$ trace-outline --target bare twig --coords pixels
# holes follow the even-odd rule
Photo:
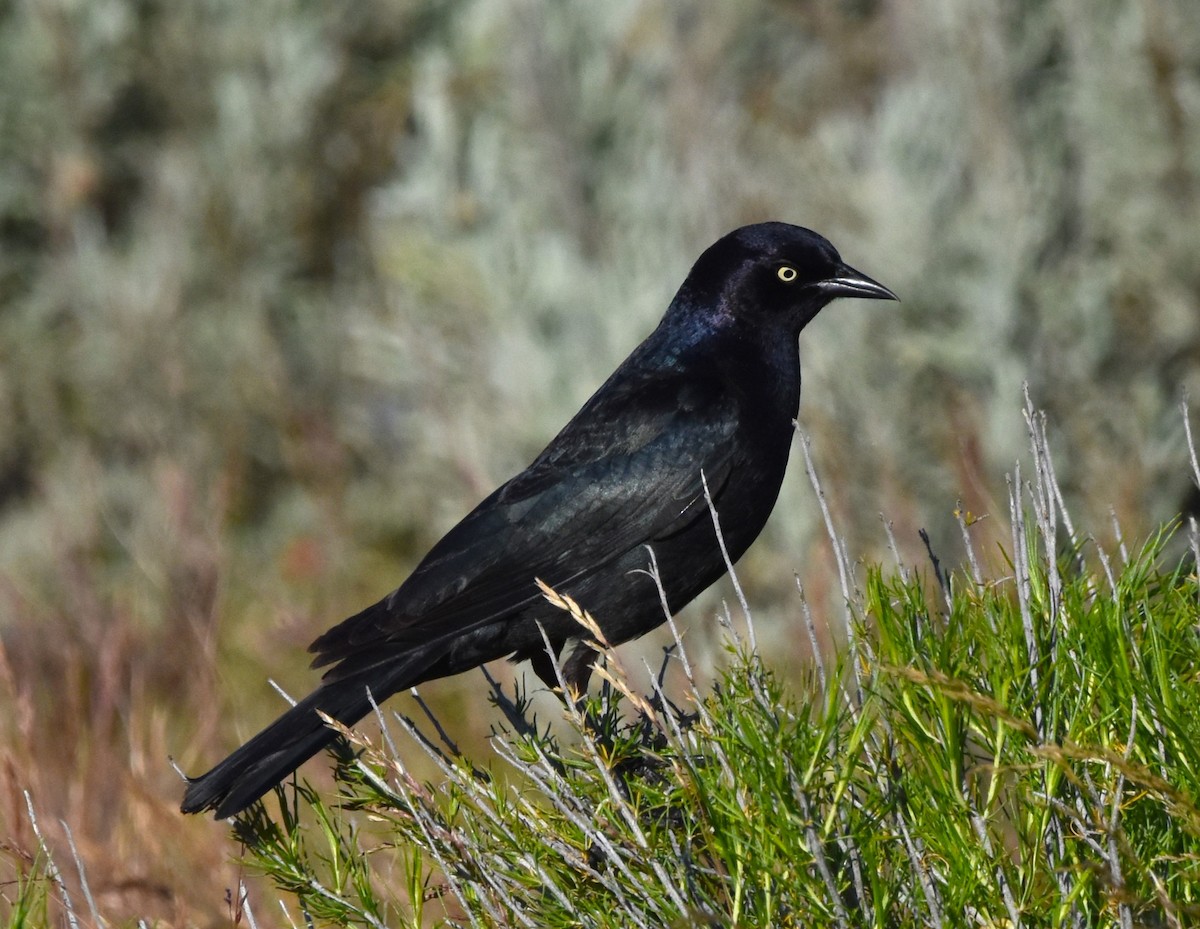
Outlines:
[[[976,523],[986,517],[972,517],[968,519],[969,515],[963,509],[960,500],[955,509],[954,514],[959,525],[973,580],[978,588],[984,584],[981,570],[969,529]]]
[[[74,839],[72,831],[65,820],[60,819],[59,823],[64,831],[76,868],[80,883],[80,888],[91,914],[94,925],[101,928],[104,924],[98,910],[88,882],[84,866]]]
[[[46,872],[59,895],[64,908],[68,924],[73,929],[78,929],[79,924],[70,895],[38,825],[37,818],[30,792],[24,789],[23,794],[25,798],[29,820],[45,861]]]
[[[953,600],[949,581],[942,569],[940,560],[933,549],[930,537],[925,529],[921,527],[918,531],[919,536],[924,544],[935,574],[935,578],[943,597],[948,614],[953,608]]]
[[[1193,437],[1190,420],[1189,399],[1185,396],[1181,401],[1180,407],[1183,419],[1190,463],[1191,464],[1193,481],[1197,489],[1200,490],[1200,460],[1197,455],[1196,444]]]
[[[747,626],[747,633],[752,651],[757,651],[756,638],[752,614],[727,549],[721,528],[719,516],[711,495],[710,489],[706,477],[702,470],[701,475],[705,497],[713,523],[715,533],[724,562],[732,583]]]
[[[826,693],[827,687],[826,675],[822,648],[819,641],[813,615],[804,592],[804,588],[800,578],[796,576],[796,584],[806,628],[822,694]]]
[[[860,704],[864,702],[859,655],[859,644],[853,622],[849,561],[843,542],[837,534],[830,511],[811,453],[811,444],[806,434],[797,429],[806,464],[806,470],[818,501],[837,564],[842,593],[846,635],[850,662],[855,684],[855,699]]]
[[[897,570],[901,579],[906,582],[909,580],[909,572],[902,559],[893,530],[892,522],[881,513],[879,513],[880,519],[884,527],[888,541],[889,547],[897,566]]]

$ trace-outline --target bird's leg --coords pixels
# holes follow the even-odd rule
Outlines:
[[[558,666],[558,656],[561,651],[561,647],[555,647],[548,644],[547,648],[535,651],[530,657],[531,668],[537,676],[551,692],[557,692],[561,687]]]
[[[605,749],[612,749],[614,736],[620,724],[620,715],[612,699],[613,689],[608,679],[604,681],[599,704],[587,702],[590,676],[597,662],[604,660],[605,652],[589,639],[579,639],[562,667],[563,677],[572,699],[583,712],[582,724],[588,736]]]
[[[562,670],[563,678],[567,685],[572,691],[576,699],[586,696],[589,682],[594,663],[602,653],[597,650],[593,642],[586,640],[577,640],[575,645],[568,659],[563,663]]]

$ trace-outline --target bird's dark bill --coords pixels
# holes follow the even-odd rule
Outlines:
[[[817,285],[831,297],[855,297],[869,299],[879,299],[899,301],[898,296],[890,289],[850,266],[843,264],[836,277],[828,278]]]

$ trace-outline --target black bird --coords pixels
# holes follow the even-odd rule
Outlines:
[[[531,660],[535,671],[551,688],[558,684],[539,626],[557,653],[582,631],[571,617],[545,602],[535,578],[572,597],[594,615],[609,642],[617,644],[642,635],[666,621],[658,589],[646,573],[652,548],[671,612],[677,612],[727,570],[703,491],[702,474],[709,487],[730,559],[737,560],[759,534],[777,499],[791,445],[800,392],[799,331],[838,296],[896,300],[892,291],[844,263],[830,242],[810,230],[782,223],[765,223],[736,229],[708,248],[695,263],[657,328],[636,348],[528,468],[501,486],[444,536],[397,590],[321,635],[310,647],[316,667],[333,664],[316,690],[207,773],[189,781],[181,809],[187,813],[213,809],[219,818],[239,813],[336,737],[316,711],[351,725],[369,712],[368,689],[376,701],[422,682],[458,673],[502,657]],[[580,642],[562,666],[568,685],[584,690],[594,652]]]

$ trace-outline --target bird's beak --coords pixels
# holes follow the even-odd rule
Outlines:
[[[848,265],[842,264],[836,276],[819,282],[816,286],[831,299],[838,297],[853,297],[869,299],[878,299],[899,301],[898,296],[888,288]]]

